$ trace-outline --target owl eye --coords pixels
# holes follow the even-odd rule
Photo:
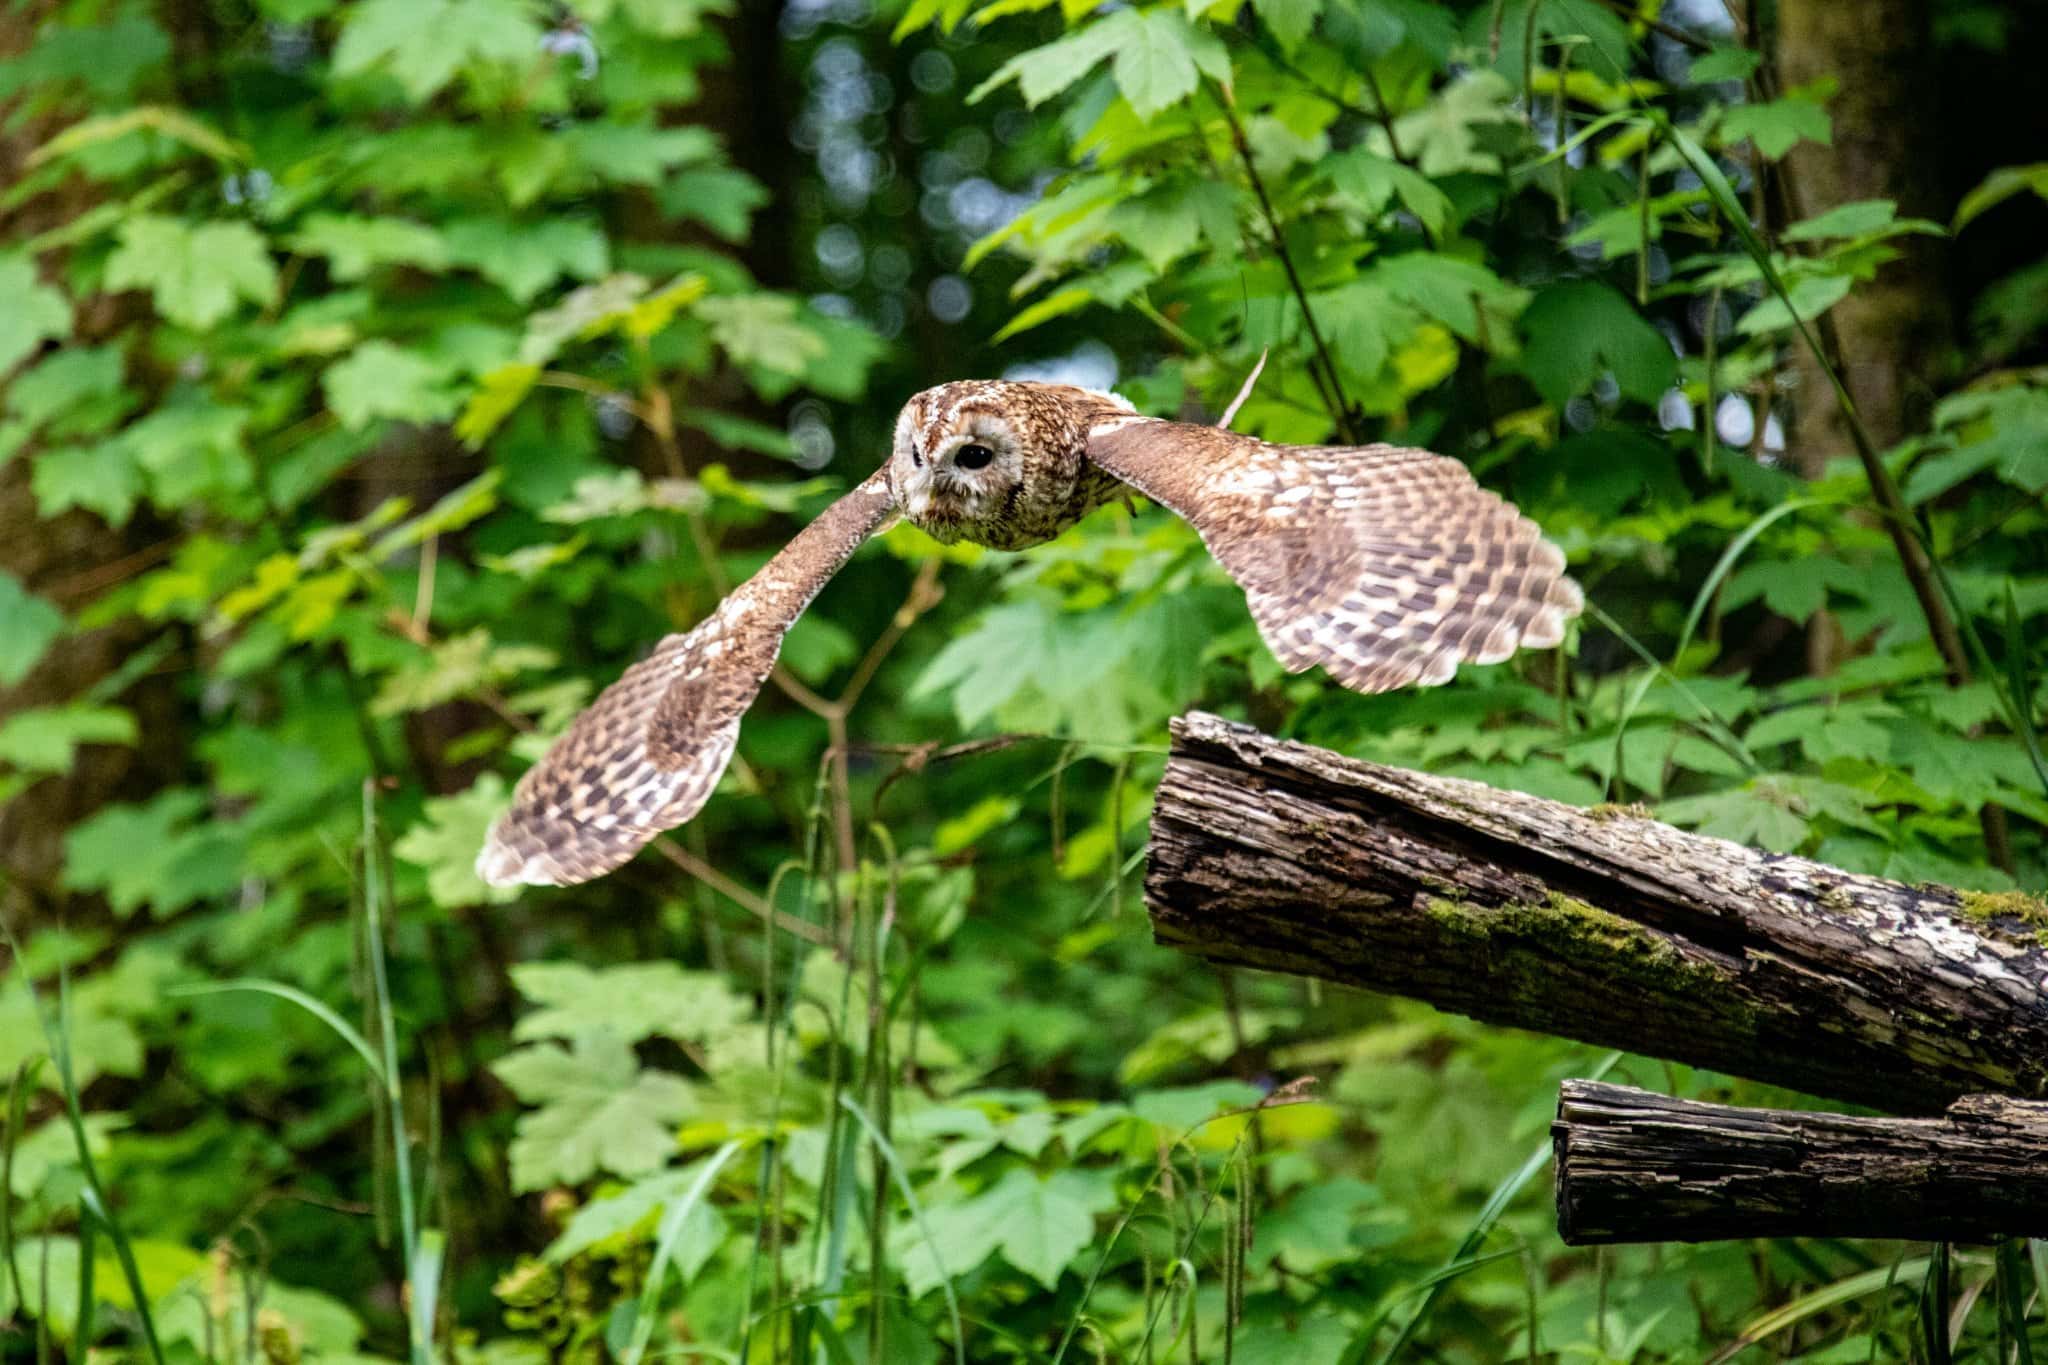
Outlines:
[[[980,444],[968,444],[960,447],[954,455],[954,464],[956,468],[964,470],[977,470],[985,467],[991,463],[995,455],[990,447]]]

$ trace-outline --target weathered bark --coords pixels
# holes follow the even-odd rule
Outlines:
[[[1586,810],[1470,782],[1362,763],[1197,713],[1174,722],[1172,754],[1156,798],[1146,892],[1157,940],[1215,961],[1259,967],[1411,996],[1475,1018],[1629,1049],[1900,1112],[1935,1112],[1967,1092],[2048,1096],[2048,905],[2033,897],[1980,895],[1886,881],[1679,831],[1621,810]]]
[[[1877,1118],[1735,1107],[1685,1100],[1628,1087],[1573,1080],[1564,1082],[1553,1130],[1559,1233],[1570,1244],[1805,1236],[1980,1242],[2048,1234],[2048,1105],[1983,1095],[1960,1098],[1940,1118]]]

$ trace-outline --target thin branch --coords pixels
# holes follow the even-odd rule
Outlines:
[[[1375,107],[1374,114],[1387,138],[1391,157],[1396,161],[1419,172],[1419,164],[1403,153],[1399,144],[1390,108],[1370,64],[1361,64],[1360,73],[1373,99]]]
[[[1262,349],[1258,360],[1243,382],[1239,390],[1216,424],[1221,429],[1228,429],[1238,412],[1251,395],[1268,359],[1268,351]]]
[[[1359,438],[1353,421],[1351,405],[1344,391],[1333,358],[1317,324],[1303,284],[1287,248],[1279,219],[1263,180],[1256,168],[1242,125],[1236,115],[1233,97],[1227,88],[1218,88],[1218,98],[1233,139],[1233,143],[1260,204],[1275,249],[1298,303],[1328,386],[1324,401],[1343,438],[1347,443],[1356,443]]]
[[[944,594],[937,584],[942,561],[936,557],[923,562],[904,601],[892,618],[889,625],[860,662],[834,705],[843,713],[850,712],[882,663],[917,619],[938,602]]]
[[[663,836],[654,840],[653,847],[681,870],[761,919],[818,946],[829,946],[832,940],[830,934],[820,926],[778,910],[761,897],[723,874],[710,864],[700,860],[669,837]]]

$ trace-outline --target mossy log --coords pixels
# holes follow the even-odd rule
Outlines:
[[[1937,1113],[1965,1093],[2048,1096],[2048,905],[2025,895],[1986,896],[1888,881],[1673,829],[1624,809],[1581,809],[1485,785],[1364,763],[1195,712],[1178,720],[1153,816],[1146,894],[1157,941],[1203,957],[1409,996],[1479,1019],[1628,1049],[1901,1113]]]
[[[2048,1236],[2048,1104],[1983,1095],[1960,1098],[1939,1118],[1889,1118],[1742,1108],[1685,1100],[1623,1086],[1575,1080],[1564,1082],[1553,1134],[1560,1234],[1570,1244],[1782,1237],[1873,1237],[1934,1241],[1990,1242],[2003,1236]]]

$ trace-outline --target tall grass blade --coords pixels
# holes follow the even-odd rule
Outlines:
[[[900,1192],[932,1254],[944,1290],[954,1334],[954,1353],[956,1365],[967,1365],[964,1350],[964,1332],[952,1275],[946,1266],[923,1210],[897,1152],[850,1096],[841,1093],[838,1101],[864,1129],[896,1180]]]
[[[1739,1334],[1710,1360],[1709,1365],[1720,1365],[1753,1346],[1818,1314],[1876,1291],[1882,1291],[1925,1271],[1932,1258],[1919,1258],[1862,1272],[1815,1291],[1753,1319],[1742,1328]]]
[[[386,1084],[385,1067],[362,1034],[331,1008],[311,995],[288,984],[258,978],[238,978],[220,982],[188,984],[169,988],[165,994],[172,996],[197,996],[238,992],[265,994],[286,1000],[302,1008],[325,1024],[359,1056],[380,1088]]]
[[[59,970],[55,1023],[42,1008],[32,980],[22,980],[54,1067],[85,1186],[80,1200],[96,1211],[128,1275],[139,1321],[151,1361],[156,1365],[164,1365],[164,1357],[150,1304],[134,1268],[135,1262],[125,1232],[108,1211],[108,1203],[83,1122],[82,1100],[71,1062],[68,973]],[[0,927],[18,964],[25,954],[11,922],[0,917]],[[84,1256],[82,1248],[81,1277],[90,1279],[90,1258]],[[88,1220],[81,1218],[81,1244],[87,1238]],[[47,1294],[47,1265],[45,1261],[42,1291]],[[0,1199],[11,1197],[11,1189],[0,1189]]]
[[[651,1338],[668,1269],[690,1215],[702,1200],[721,1169],[742,1147],[740,1140],[730,1140],[717,1150],[682,1196],[666,1208],[658,1228],[655,1249],[637,1306],[632,1338],[622,1357],[624,1365],[639,1365]]]
[[[1919,1302],[1919,1319],[1921,1343],[1927,1365],[1950,1365],[1950,1268],[1951,1256],[1949,1243],[1935,1243],[1934,1251],[1927,1261],[1927,1272]]]
[[[423,1232],[408,1261],[408,1280],[410,1288],[410,1309],[409,1318],[412,1365],[434,1365],[433,1343],[438,1307],[438,1298],[445,1248],[443,1234],[438,1230],[430,1229]]]
[[[81,1197],[78,1240],[79,1273],[78,1298],[72,1347],[73,1353],[81,1358],[88,1354],[95,1334],[97,1297],[95,1284],[97,1220],[85,1206],[85,1199]]]
[[[367,947],[380,1034],[382,1065],[379,1072],[389,1113],[404,1254],[407,1265],[416,1257],[420,1243],[410,1165],[410,1146],[404,1123],[394,1016],[383,944],[384,880],[373,783],[365,781],[362,791],[363,851],[362,871]]]
[[[1497,1185],[1446,1265],[1436,1273],[1420,1306],[1405,1322],[1388,1348],[1377,1358],[1381,1365],[1386,1365],[1400,1357],[1433,1310],[1446,1285],[1477,1262],[1475,1255],[1509,1205],[1550,1161],[1554,1147],[1547,1133],[1518,1169]],[[1620,1062],[1623,1052],[1609,1052],[1596,1066],[1587,1079],[1600,1080]],[[1367,1346],[1371,1338],[1365,1335],[1358,1344]]]
[[[4,1153],[0,1153],[0,1260],[4,1260],[12,1291],[12,1302],[24,1309],[27,1305],[17,1261],[13,1216],[13,1173],[16,1148],[26,1121],[28,1083],[40,1065],[40,1058],[27,1058],[17,1066],[10,1084],[7,1112],[7,1126]]]
[[[2022,632],[2020,612],[2013,580],[2009,576],[2004,583],[2005,642],[2007,654],[2007,688],[2010,698],[2008,709],[2039,781],[2048,791],[2048,762],[2033,715],[2033,689],[2028,673],[2025,636]]]
[[[2001,1336],[1999,1359],[2002,1365],[2009,1360],[2017,1365],[2033,1365],[2033,1353],[2027,1330],[2026,1311],[2030,1280],[2023,1243],[2015,1238],[2000,1242],[1996,1250],[1996,1283]]]
[[[1670,672],[1673,677],[1715,595],[1748,548],[1774,523],[1791,514],[1820,504],[1820,499],[1794,498],[1770,509],[1756,518],[1731,541],[1697,592],[1674,647]],[[1613,761],[1614,780],[1619,780],[1627,726],[1660,671],[1645,675],[1631,691],[1617,717]]]

